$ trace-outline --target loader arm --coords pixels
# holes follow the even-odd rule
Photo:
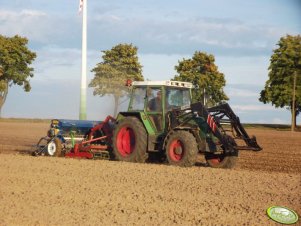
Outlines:
[[[241,150],[248,150],[259,151],[263,149],[258,145],[258,144],[255,136],[250,137],[240,122],[240,120],[238,116],[236,116],[232,109],[227,102],[214,107],[208,108],[208,112],[214,117],[215,121],[218,125],[218,127],[224,130],[222,126],[223,124],[225,125],[229,125],[235,139],[243,139],[246,144],[246,146],[238,146],[237,148]]]
[[[178,127],[184,126],[187,122],[193,118],[202,117],[206,122],[209,128],[215,136],[219,139],[220,143],[224,146],[225,150],[248,150],[259,151],[263,149],[258,145],[255,137],[250,138],[248,134],[243,127],[239,119],[228,104],[222,104],[215,107],[210,108],[206,108],[200,101],[196,103],[192,104],[189,107],[174,109],[170,112],[171,124],[171,129]],[[225,133],[231,130],[233,139],[239,139],[243,140],[246,145],[238,146],[232,143],[229,139],[229,134]]]

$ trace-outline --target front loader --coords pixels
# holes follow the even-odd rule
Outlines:
[[[209,166],[217,168],[230,168],[234,167],[236,161],[240,150],[245,150],[260,151],[262,148],[258,145],[255,137],[249,137],[236,115],[228,104],[223,104],[210,108],[206,108],[201,102],[195,103],[191,103],[191,94],[192,84],[187,82],[173,81],[153,81],[135,82],[127,81],[127,85],[131,92],[128,111],[119,113],[116,119],[110,116],[97,125],[91,128],[82,142],[74,144],[72,148],[65,151],[67,157],[94,158],[99,158],[107,156],[111,159],[132,162],[143,162],[148,161],[155,156],[156,158],[166,161],[171,165],[184,166],[192,166],[196,164],[198,154],[203,154]]]

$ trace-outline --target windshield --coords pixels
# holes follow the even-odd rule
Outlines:
[[[166,109],[169,110],[180,107],[185,106],[190,106],[191,102],[190,93],[189,89],[170,88],[168,87],[166,90]]]

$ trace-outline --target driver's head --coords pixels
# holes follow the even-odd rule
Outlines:
[[[158,91],[157,94],[157,98],[160,99],[161,99],[161,91]]]

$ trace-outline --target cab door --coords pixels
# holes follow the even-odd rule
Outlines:
[[[156,133],[161,133],[163,130],[164,121],[163,112],[163,108],[164,108],[162,99],[163,101],[164,99],[162,95],[163,95],[163,91],[161,87],[148,87],[147,90],[147,95],[146,102],[145,111],[147,115],[150,120],[153,127],[155,129]]]

